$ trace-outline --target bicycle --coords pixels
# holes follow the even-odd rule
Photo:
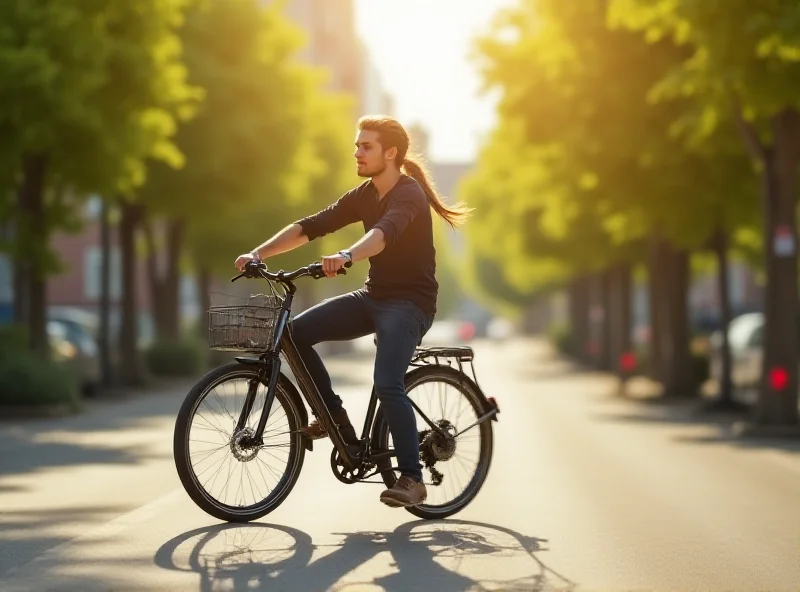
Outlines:
[[[206,513],[225,522],[249,522],[272,512],[286,499],[297,481],[307,451],[313,451],[313,442],[298,431],[308,423],[306,402],[327,431],[333,446],[330,462],[336,479],[347,484],[364,482],[378,474],[389,489],[398,478],[391,460],[395,455],[388,426],[373,386],[361,436],[357,444],[345,442],[297,351],[292,338],[290,315],[296,288],[294,280],[306,276],[318,279],[325,277],[320,262],[289,272],[270,272],[262,262],[249,262],[241,273],[232,279],[261,278],[267,281],[272,292],[257,305],[209,308],[209,348],[217,350],[259,353],[258,357],[236,356],[233,361],[208,372],[188,393],[178,413],[174,430],[173,453],[178,475],[187,494]],[[412,397],[412,403],[424,427],[418,430],[422,468],[430,474],[428,501],[405,509],[422,519],[441,519],[461,511],[476,497],[487,477],[493,453],[493,424],[500,410],[494,397],[486,397],[478,384],[473,362],[475,353],[470,346],[418,346],[415,352],[404,381],[410,398],[415,389],[429,385],[453,387],[459,394],[456,419],[449,416],[440,400],[441,418],[434,409],[426,415]],[[429,503],[433,493],[446,492],[456,467],[456,453],[477,427],[478,460],[465,488],[446,503]],[[254,474],[266,475],[262,456],[276,458],[285,452],[287,465],[281,474],[266,469],[276,482],[274,488],[266,494],[255,488],[249,471],[245,482],[244,471],[254,461]],[[227,494],[231,483],[226,482],[221,493],[213,493],[224,460],[194,468],[193,459],[201,465],[229,450],[238,463],[227,466],[228,480],[238,467],[240,473],[233,501],[217,499]],[[237,381],[243,382],[242,407],[238,413],[229,412],[222,398],[215,394],[218,387]],[[211,431],[223,436],[214,449],[193,449],[189,438],[196,432],[206,439]],[[200,407],[208,398],[216,403],[209,406],[221,421],[199,415],[200,425],[192,425]],[[281,354],[286,359],[303,396],[281,370]],[[474,413],[474,421],[459,429],[464,398],[466,410]],[[276,409],[283,410],[287,426],[275,427],[280,418]],[[201,477],[220,463],[218,470],[201,484]],[[287,442],[275,445],[266,441],[283,436]],[[472,378],[463,370],[466,363],[472,368]],[[201,439],[198,444],[216,444]],[[239,402],[235,389],[232,399]],[[251,504],[244,498],[252,494]]]

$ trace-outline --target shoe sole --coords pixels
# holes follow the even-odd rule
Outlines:
[[[391,498],[385,497],[381,497],[380,501],[387,506],[393,508],[412,507],[417,506],[424,503],[426,501],[426,497],[417,502],[411,502],[407,503]]]

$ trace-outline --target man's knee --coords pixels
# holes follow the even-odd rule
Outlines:
[[[406,396],[405,388],[403,380],[399,380],[387,377],[376,376],[374,382],[375,391],[380,401],[386,401],[392,400]]]

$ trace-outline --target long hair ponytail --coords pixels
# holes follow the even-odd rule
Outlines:
[[[453,228],[460,226],[473,210],[461,202],[452,206],[446,205],[436,191],[428,173],[420,159],[408,156],[408,152],[410,140],[406,131],[399,122],[388,116],[370,116],[359,119],[358,129],[378,132],[382,148],[386,150],[393,147],[397,149],[397,155],[394,160],[400,170],[404,170],[407,175],[415,179],[422,188],[432,209],[440,216]]]

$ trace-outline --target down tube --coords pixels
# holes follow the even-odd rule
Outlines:
[[[334,423],[329,411],[323,400],[304,363],[291,336],[291,323],[289,323],[281,335],[281,351],[285,356],[290,367],[307,402],[316,416],[322,423],[345,464],[352,465],[349,461],[351,457],[343,440],[339,435],[338,427]],[[353,465],[347,468],[355,468]]]

